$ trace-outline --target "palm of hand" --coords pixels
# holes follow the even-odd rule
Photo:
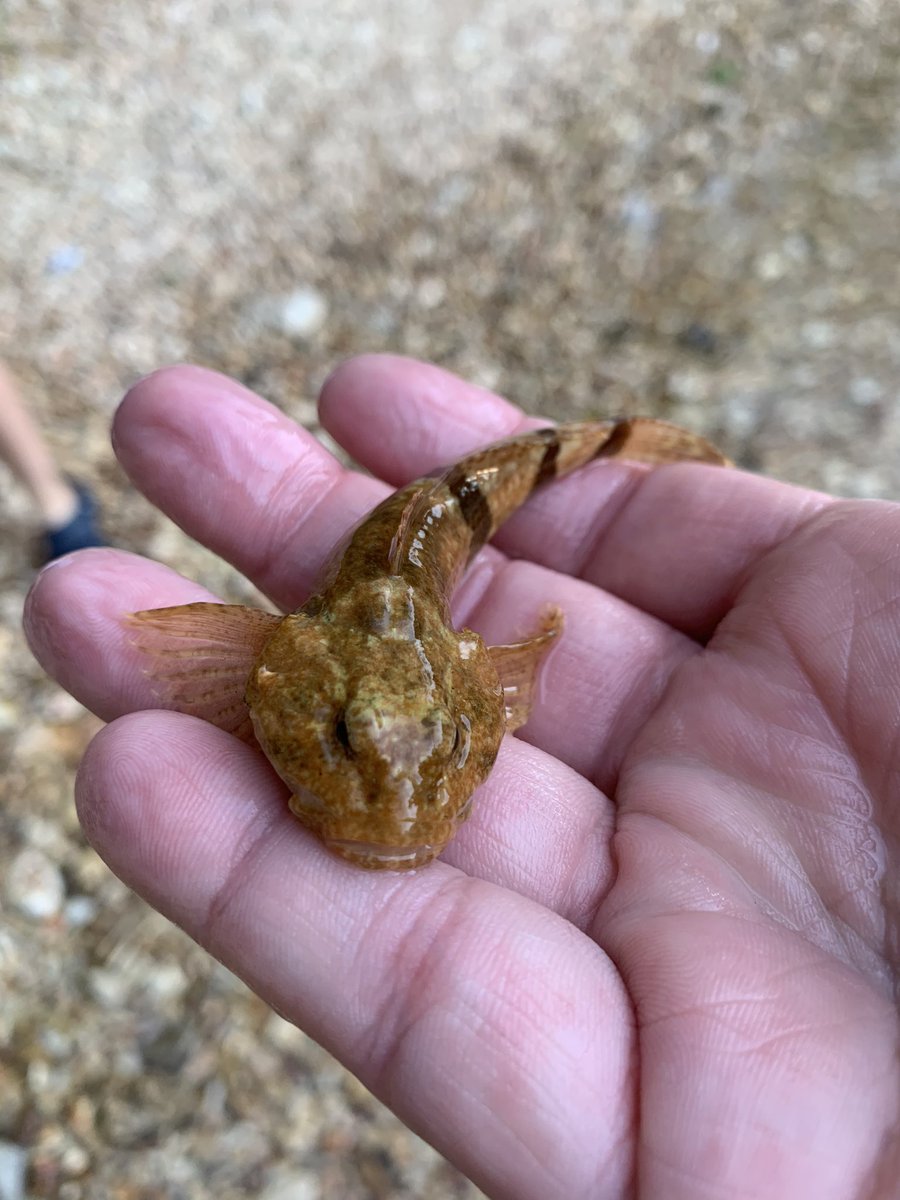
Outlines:
[[[365,875],[327,857],[285,811],[281,786],[258,756],[209,726],[174,714],[139,712],[153,701],[119,624],[122,611],[206,597],[155,564],[110,551],[88,552],[44,573],[32,596],[26,627],[46,667],[105,718],[133,712],[98,737],[79,776],[79,806],[89,835],[116,871],[342,1059],[405,1118],[496,1197],[890,1197],[900,1170],[896,986],[900,950],[896,722],[900,701],[896,608],[900,511],[892,505],[840,504],[752,477],[682,466],[647,475],[609,465],[552,487],[510,523],[500,543],[534,565],[486,552],[460,591],[460,610],[492,642],[528,627],[538,606],[556,600],[567,611],[567,634],[547,665],[543,693],[524,740],[508,739],[474,816],[439,864],[408,879]],[[179,369],[143,382],[117,419],[117,449],[136,482],[194,534],[233,560],[285,606],[294,606],[343,526],[378,499],[375,482],[341,471],[314,442],[245,391],[205,373]],[[346,366],[327,387],[326,420],[353,454],[394,482],[516,427],[515,410],[430,368],[380,358]],[[616,812],[597,785],[616,792]]]

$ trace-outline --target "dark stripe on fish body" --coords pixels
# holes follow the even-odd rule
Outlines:
[[[447,486],[459,505],[461,513],[473,536],[473,552],[485,543],[490,532],[492,523],[492,516],[490,506],[477,481],[458,468],[452,471],[446,481]]]
[[[627,441],[631,432],[632,421],[626,419],[616,423],[609,436],[601,445],[595,453],[594,458],[601,458],[616,455]]]
[[[533,486],[535,488],[556,477],[556,466],[561,445],[557,431],[552,429],[538,431],[541,439],[546,441],[544,453],[537,471]]]

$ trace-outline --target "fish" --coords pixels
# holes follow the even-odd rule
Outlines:
[[[261,750],[290,791],[289,810],[335,855],[362,868],[401,871],[423,867],[441,853],[470,812],[474,795],[492,770],[503,736],[526,723],[535,698],[540,664],[563,631],[564,613],[549,603],[523,640],[489,647],[474,630],[453,628],[449,602],[464,570],[497,529],[537,488],[599,459],[626,459],[653,465],[687,460],[728,466],[728,460],[705,438],[655,418],[635,417],[617,420],[576,422],[529,431],[474,451],[451,466],[415,480],[387,497],[344,540],[314,593],[299,609],[283,615],[243,605],[199,602],[132,613],[126,619],[164,705],[206,720]]]

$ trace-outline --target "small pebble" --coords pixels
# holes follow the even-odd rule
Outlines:
[[[319,1200],[321,1193],[319,1184],[314,1174],[304,1171],[302,1172],[280,1172],[272,1179],[261,1194],[261,1200]]]
[[[60,1166],[63,1173],[70,1178],[82,1176],[88,1170],[91,1161],[90,1156],[86,1149],[78,1144],[73,1142],[64,1149],[60,1159]]]
[[[439,306],[445,299],[447,290],[444,282],[438,277],[429,277],[422,280],[418,287],[416,292],[418,303],[425,309],[433,309]]]
[[[265,1032],[268,1039],[283,1052],[301,1051],[307,1040],[306,1035],[295,1025],[273,1012],[266,1021]]]
[[[98,905],[92,897],[85,895],[76,895],[66,901],[63,911],[65,922],[71,928],[81,928],[90,924],[98,914]]]
[[[58,914],[62,906],[65,892],[63,878],[56,864],[40,851],[28,848],[21,851],[14,860],[8,872],[6,888],[9,901],[23,914],[37,920],[50,918]]]
[[[867,376],[852,379],[849,388],[851,402],[861,407],[867,407],[876,403],[883,395],[882,389],[877,380]]]
[[[88,973],[88,985],[93,996],[104,1008],[120,1008],[126,1001],[128,995],[129,985],[128,981],[121,973],[111,969],[98,967],[91,969]]]
[[[695,45],[700,52],[707,55],[715,53],[719,49],[721,42],[720,37],[717,31],[708,29],[704,29],[697,32],[695,36]]]
[[[683,370],[670,372],[667,378],[667,391],[677,400],[687,404],[702,404],[708,400],[711,385],[707,374],[698,370],[690,371]]]
[[[189,979],[178,963],[155,963],[145,979],[147,990],[152,993],[160,1000],[175,1000],[185,992],[189,985]]]
[[[84,262],[84,252],[80,247],[73,245],[63,245],[54,250],[48,257],[46,263],[46,272],[50,275],[66,275],[78,269]]]
[[[812,320],[804,323],[801,329],[801,335],[805,343],[813,349],[825,349],[833,344],[835,335],[834,328],[831,323],[823,320]]]
[[[295,290],[286,298],[281,311],[281,323],[283,332],[290,337],[308,338],[318,332],[324,325],[328,315],[328,304],[326,298],[315,288],[304,286]]]
[[[761,279],[768,282],[782,279],[790,268],[785,255],[777,250],[769,250],[759,256],[755,264],[757,276]]]
[[[701,355],[710,357],[716,354],[719,347],[719,340],[714,330],[704,324],[697,322],[692,322],[677,335],[677,342],[684,348]]]
[[[621,204],[621,215],[623,222],[630,233],[640,238],[649,238],[657,229],[660,218],[659,210],[651,198],[641,191],[635,191],[624,195]]]
[[[74,697],[60,688],[54,691],[47,700],[45,710],[47,720],[53,723],[65,723],[74,721],[84,717],[87,711]]]

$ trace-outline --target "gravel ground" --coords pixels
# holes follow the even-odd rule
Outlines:
[[[127,484],[108,450],[108,419],[125,386],[146,370],[182,358],[234,373],[313,429],[317,388],[337,359],[360,350],[387,349],[432,359],[551,416],[594,415],[597,376],[611,372],[635,385],[641,408],[707,432],[745,466],[848,495],[900,497],[900,341],[895,320],[900,300],[900,10],[894,0],[489,0],[267,1],[0,0],[0,355],[12,364],[66,467],[97,485],[114,542],[157,557],[236,601],[248,598],[250,586],[153,511]],[[26,497],[0,469],[0,753],[9,766],[0,786],[0,1197],[156,1199],[258,1195],[273,1200],[478,1196],[476,1190],[401,1126],[351,1077],[113,879],[80,837],[71,802],[74,767],[99,723],[41,676],[18,632],[34,527]]]

